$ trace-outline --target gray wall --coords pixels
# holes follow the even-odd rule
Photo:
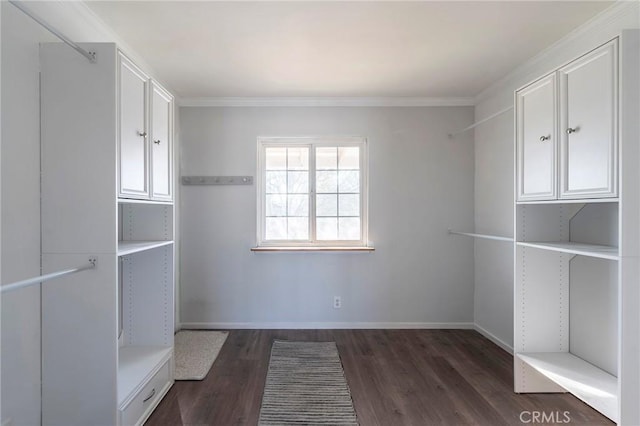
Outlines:
[[[475,228],[477,232],[513,237],[514,167],[514,115],[511,111],[476,127],[474,140],[475,152]],[[514,91],[520,87],[572,60],[616,36],[621,29],[639,28],[640,7],[636,1],[619,4],[602,19],[585,25],[517,69],[512,73],[486,90],[478,96],[475,111],[476,120],[480,120],[513,104]],[[475,324],[506,347],[513,347],[513,247],[507,243],[477,240],[475,244]]]
[[[1,254],[3,283],[40,275],[40,208],[39,76],[38,41],[50,40],[45,31],[7,2],[2,2],[2,108],[2,216],[2,233]],[[2,296],[2,324],[1,336],[2,420],[12,418],[15,423],[29,425],[40,424],[40,291],[38,287],[33,287]]]
[[[473,147],[469,133],[452,141],[447,134],[470,124],[473,118],[473,107],[376,108],[182,107],[180,111],[181,175],[256,175],[257,136],[358,135],[367,137],[369,145],[370,220],[369,233],[376,250],[372,253],[256,253],[249,250],[256,242],[256,186],[181,187],[181,320],[184,327],[204,326],[241,327],[426,326],[437,323],[456,324],[473,322],[473,244],[469,239],[447,236],[447,228],[471,229],[473,220]],[[332,309],[333,295],[342,295],[343,308],[339,310]]]

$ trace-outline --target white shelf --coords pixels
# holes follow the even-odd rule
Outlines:
[[[118,200],[117,200],[119,204],[138,204],[159,205],[174,205],[173,201],[150,200],[129,198],[118,198]]]
[[[117,389],[118,404],[121,408],[125,404],[131,395],[135,394],[138,389],[144,386],[160,366],[161,367],[171,356],[172,348],[163,346],[123,346],[119,348]]]
[[[522,201],[517,201],[515,205],[529,205],[552,204],[566,204],[585,203],[583,204],[592,203],[618,203],[620,198],[611,198],[604,198],[570,199],[544,200]]]
[[[517,246],[530,247],[553,251],[573,254],[612,260],[619,260],[619,252],[618,247],[599,245],[570,242],[517,242]]]
[[[618,422],[618,381],[616,377],[593,365],[570,353],[522,353],[516,354],[520,359],[540,373],[614,421]]]
[[[156,248],[168,245],[173,244],[173,241],[169,240],[170,241],[118,241],[118,256],[123,256]]]

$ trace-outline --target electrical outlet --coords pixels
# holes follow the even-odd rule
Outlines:
[[[341,297],[339,296],[334,296],[334,300],[333,305],[334,309],[340,309],[342,305],[341,301]]]

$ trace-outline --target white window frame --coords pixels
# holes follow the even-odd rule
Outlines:
[[[258,137],[257,170],[257,247],[272,248],[290,247],[295,248],[359,248],[369,247],[368,240],[368,146],[366,138],[353,136],[337,137],[318,137]],[[349,147],[356,146],[360,148],[359,162],[360,170],[360,240],[315,240],[316,235],[315,168],[315,148],[324,146]],[[266,208],[266,186],[265,153],[267,147],[290,147],[293,146],[305,146],[309,148],[309,240],[265,240]]]

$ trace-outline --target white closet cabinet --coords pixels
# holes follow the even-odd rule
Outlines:
[[[561,151],[560,198],[616,197],[617,105],[617,48],[617,39],[604,45],[562,68],[558,72],[560,83],[560,119]]]
[[[517,201],[600,198],[617,196],[617,97],[618,89],[617,66],[618,43],[617,38],[601,46],[545,77],[517,91],[516,96]]]
[[[120,196],[126,197],[149,198],[149,172],[147,126],[146,119],[147,113],[148,77],[137,67],[123,55],[119,53],[119,85],[118,89],[119,99],[119,160],[120,182]]]
[[[640,154],[638,114],[640,110],[640,32],[624,30],[620,36],[517,92],[517,185],[519,198],[515,204],[514,345],[514,389],[521,393],[569,392],[617,423],[632,425],[640,424],[640,363],[637,356],[640,343],[640,316],[637,306],[640,296],[638,277],[640,269],[640,195],[638,191]],[[536,143],[551,146],[556,135],[560,142],[558,201],[554,195],[553,180],[547,173],[555,155],[555,149],[528,148]],[[554,130],[548,110],[541,105],[551,103],[553,80],[558,81],[560,115],[559,126]],[[540,177],[526,167],[536,167],[538,161],[545,172]],[[620,191],[616,193],[616,182],[620,180]],[[544,135],[551,135],[551,140],[541,140]]]
[[[118,85],[119,161],[119,197],[124,198],[147,199],[169,201],[172,197],[173,97],[155,81],[152,80],[123,54],[119,51],[118,56],[119,66]]]
[[[174,285],[174,207],[171,201],[172,97],[118,51],[113,43],[82,44],[86,50],[96,52],[97,61],[93,64],[61,42],[41,45],[42,210],[42,257],[44,273],[84,265],[89,257],[97,258],[97,269],[63,278],[53,285],[42,288],[42,423],[56,425],[139,425],[145,421],[173,383]],[[149,133],[160,141],[161,151],[151,153],[147,137],[137,134],[147,132],[149,117],[146,104],[158,111]],[[161,178],[152,181],[150,171],[156,165]],[[167,201],[141,199],[150,195]],[[121,198],[124,189],[126,196],[140,199]]]
[[[151,81],[151,97],[150,101],[151,107],[151,141],[152,139],[151,150],[152,154],[151,159],[151,180],[152,198],[162,200],[172,200],[172,163],[173,103],[173,97],[154,81]]]
[[[556,129],[556,74],[551,74],[516,93],[518,128],[517,126],[518,178],[517,185],[520,199],[527,199],[531,200],[556,198],[556,165],[557,140]]]

